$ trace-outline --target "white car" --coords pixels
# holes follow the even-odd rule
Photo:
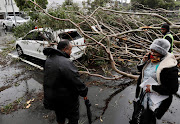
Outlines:
[[[83,37],[78,33],[76,29],[70,29],[62,31],[53,32],[49,30],[45,30],[42,28],[38,28],[40,29],[36,29],[32,30],[22,38],[19,38],[16,42],[16,49],[18,53],[19,56],[23,55],[23,54],[31,56],[42,60],[46,60],[46,56],[43,54],[43,50],[45,47],[49,47],[50,43],[52,48],[57,48],[57,42],[54,41],[61,41],[61,39],[69,39],[73,45],[74,45],[72,49],[71,58],[69,59],[74,60],[80,58],[83,54],[86,47],[85,45],[84,47],[84,37]]]
[[[11,27],[11,28],[16,26],[19,25],[20,25],[28,21],[29,20],[26,20],[19,16],[16,16],[16,22],[15,24],[15,20],[14,16],[8,16],[3,20],[2,24],[4,29],[7,29],[7,27]]]

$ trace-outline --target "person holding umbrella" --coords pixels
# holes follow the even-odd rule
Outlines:
[[[51,48],[46,48],[42,51],[47,57],[45,64],[44,71],[44,82],[43,86],[44,90],[44,106],[46,109],[50,109],[55,111],[56,117],[58,124],[65,124],[65,119],[69,119],[69,124],[78,124],[79,116],[79,96],[86,97],[88,90],[84,83],[80,80],[78,71],[77,69],[69,58],[71,53],[72,45],[69,41],[62,41],[58,43],[57,49]]]

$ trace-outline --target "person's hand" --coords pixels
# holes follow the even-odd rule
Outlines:
[[[150,89],[151,85],[146,85],[147,89],[146,87],[146,92],[150,92]]]
[[[147,53],[143,56],[143,62],[146,62],[148,59],[149,52]]]

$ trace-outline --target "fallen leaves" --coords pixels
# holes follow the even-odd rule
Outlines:
[[[35,99],[34,98],[29,100],[25,103],[27,104],[25,108],[28,108],[26,109],[30,108],[31,104],[29,103],[32,103]]]
[[[100,116],[100,121],[103,122],[102,116]]]

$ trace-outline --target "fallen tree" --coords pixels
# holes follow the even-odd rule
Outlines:
[[[178,29],[180,29],[180,25],[178,25],[174,22],[163,16],[157,13],[146,12],[142,13],[136,12],[126,12],[122,10],[120,11],[99,7],[95,10],[89,15],[86,15],[86,13],[64,10],[68,18],[59,18],[49,13],[56,10],[52,9],[48,11],[44,9],[37,4],[31,0],[30,1],[37,7],[41,9],[37,10],[43,13],[49,18],[53,20],[57,20],[66,24],[71,24],[73,27],[78,29],[79,31],[86,39],[87,48],[85,52],[87,60],[86,59],[87,63],[76,62],[77,66],[81,69],[80,73],[88,74],[88,75],[100,77],[109,80],[115,80],[120,79],[123,75],[134,79],[138,79],[138,75],[134,75],[129,72],[121,71],[119,67],[127,64],[133,66],[135,66],[138,62],[149,49],[149,46],[155,38],[162,38],[163,36],[159,29],[163,23],[168,23],[171,28],[171,32],[176,40],[174,43],[174,54],[178,60],[180,59],[179,48],[180,41]],[[96,73],[95,69],[88,68],[89,66],[85,64],[88,64],[96,63],[99,62],[99,65],[102,69],[106,76]],[[73,19],[75,16],[79,20],[75,22]],[[112,70],[118,74],[114,75],[112,74]],[[71,16],[72,12],[74,14],[73,18]],[[109,68],[108,64],[112,65]],[[47,27],[47,20],[45,24]]]

